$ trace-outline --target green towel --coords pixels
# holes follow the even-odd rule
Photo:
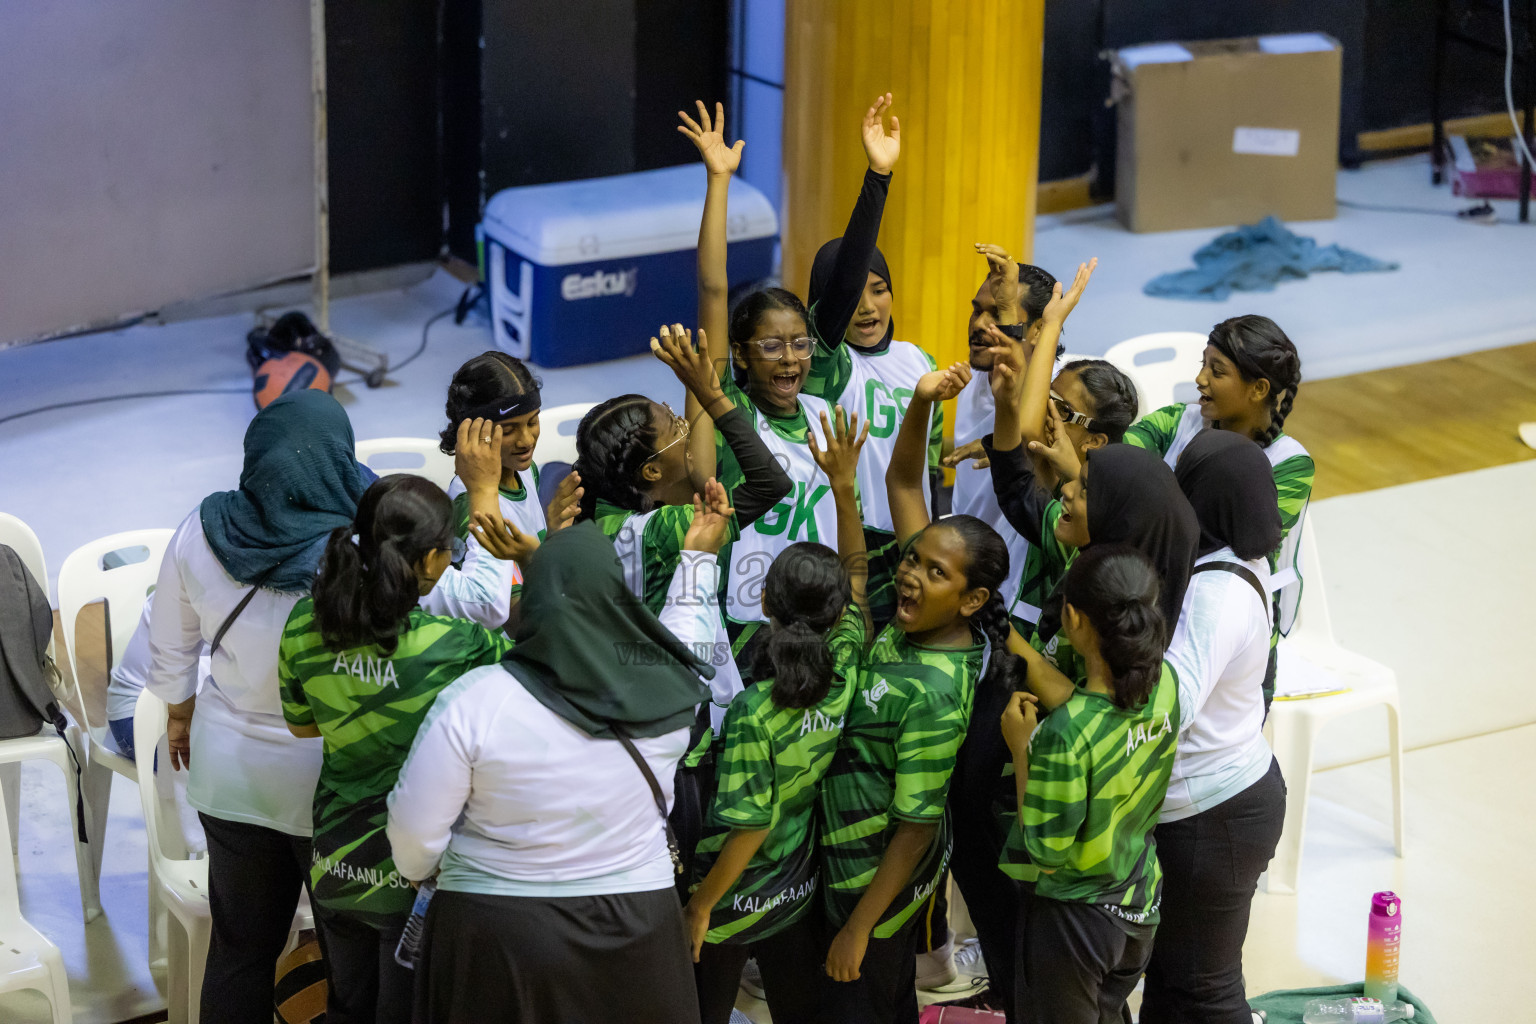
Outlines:
[[[1309,1000],[1336,996],[1342,998],[1363,995],[1363,983],[1354,983],[1303,989],[1272,991],[1251,999],[1249,1003],[1253,1009],[1264,1011],[1267,1016],[1267,1024],[1301,1024],[1305,1005]],[[1414,1006],[1413,1024],[1435,1024],[1435,1019],[1425,1004],[1404,987],[1399,986],[1397,999]]]

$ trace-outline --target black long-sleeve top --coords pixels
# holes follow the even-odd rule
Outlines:
[[[807,297],[817,338],[830,348],[843,343],[845,333],[857,310],[877,248],[877,241],[891,177],[867,170],[855,205],[842,238],[823,247],[812,268]]]
[[[991,478],[1000,509],[1010,525],[1031,544],[1038,546],[1042,543],[1042,528],[1045,509],[1053,498],[1040,484],[1035,474],[1024,443],[1006,452],[993,448],[993,434],[987,434],[981,440],[990,462]]]
[[[791,491],[792,483],[786,471],[773,456],[757,433],[750,414],[739,406],[734,407],[714,421],[716,429],[726,442],[740,467],[743,479],[731,496],[739,525],[744,527],[754,522],[772,508]]]

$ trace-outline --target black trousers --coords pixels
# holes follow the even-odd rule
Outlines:
[[[916,916],[918,928],[915,947],[918,954],[931,953],[945,946],[952,938],[948,923],[949,906],[948,902],[949,872],[945,871],[930,897],[917,912]]]
[[[858,979],[852,982],[835,982],[823,974],[823,1020],[830,1024],[918,1024],[918,1010],[915,985],[915,958],[917,950],[917,924],[915,915],[894,936],[884,939],[872,937],[868,943]],[[835,934],[835,929],[821,948],[823,955]]]
[[[307,886],[311,841],[253,824],[228,821],[199,813],[208,843],[211,937],[201,993],[201,1019],[226,1024],[271,1024],[274,1013],[274,983],[277,961],[289,935],[301,891]],[[329,961],[324,932],[319,934],[323,953]]]
[[[1242,973],[1242,949],[1257,881],[1274,854],[1282,830],[1287,792],[1277,763],[1272,760],[1265,776],[1239,794],[1193,817],[1158,825],[1154,833],[1164,876],[1161,915],[1155,948],[1148,969],[1140,1019],[1147,1024],[1194,1022],[1201,1024],[1248,1024],[1251,1018]]]
[[[428,909],[415,993],[416,1019],[434,1024],[592,1024],[605,1020],[630,1024],[686,1024],[698,1019],[697,997],[682,910],[673,887],[653,891],[581,897],[517,897],[438,890]]]
[[[1141,976],[1152,953],[1156,925],[1136,925],[1116,920],[1105,910],[1089,904],[1069,903],[1036,896],[1030,898],[1020,917],[1020,951],[1022,959],[1017,990],[1020,1016],[1035,1024],[1130,1024],[1131,1018],[1126,1002]]]
[[[814,911],[769,937],[748,944],[704,944],[694,967],[702,1024],[728,1024],[737,997],[742,969],[749,955],[757,960],[773,1024],[814,1024],[818,1020],[822,982],[825,978],[823,950],[826,946],[819,926],[820,916]]]
[[[398,964],[395,955],[408,914],[401,916],[384,927],[376,927],[353,915],[329,910],[316,904],[314,912],[319,931],[324,935],[328,985],[326,1024],[411,1024],[414,972]]]

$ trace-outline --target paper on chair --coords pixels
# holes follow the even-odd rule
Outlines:
[[[1292,644],[1282,641],[1278,646],[1275,698],[1334,692],[1349,689],[1346,683],[1338,676],[1317,665],[1295,650]]]

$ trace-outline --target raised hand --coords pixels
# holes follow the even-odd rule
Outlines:
[[[861,128],[862,138],[870,169],[880,174],[890,174],[900,155],[900,132],[899,119],[892,114],[890,133],[885,132],[883,121],[884,115],[892,105],[892,94],[888,92],[878,97],[873,105],[865,113]]]
[[[992,343],[988,350],[994,359],[988,383],[999,406],[1016,407],[1022,394],[1027,361],[1021,343],[1009,338],[994,326],[989,326],[985,332]]]
[[[1048,324],[1061,325],[1079,302],[1098,262],[1096,257],[1087,262],[1078,266],[1072,286],[1064,292],[1062,285],[1059,281],[1054,285],[1052,297],[1043,311],[1042,321]]]
[[[971,380],[971,370],[967,362],[956,362],[949,367],[931,372],[920,378],[913,395],[914,399],[931,402],[943,402],[956,398]]]
[[[1076,451],[1054,402],[1047,402],[1046,443],[1031,441],[1028,446],[1030,452],[1046,459],[1054,470],[1061,482],[1078,479],[1081,471],[1081,464]]]
[[[1010,750],[1016,758],[1025,751],[1038,724],[1037,698],[1034,694],[1026,692],[1016,692],[1010,698],[1001,717],[1000,725],[1003,736]]]
[[[685,536],[683,550],[704,551],[717,554],[729,535],[729,524],[734,512],[725,488],[713,477],[707,482],[704,496],[694,494],[694,516]]]
[[[975,243],[975,248],[988,262],[988,280],[998,311],[999,322],[1009,324],[1017,322],[1019,305],[1022,294],[1022,287],[1020,283],[1020,267],[1003,247],[993,244]]]
[[[723,103],[716,102],[713,119],[703,101],[696,101],[698,112],[698,121],[682,111],[677,112],[683,123],[677,129],[689,138],[699,150],[707,171],[712,176],[734,174],[739,166],[745,142],[740,139],[732,145],[725,142]]]
[[[581,501],[584,493],[578,472],[570,471],[561,482],[546,509],[547,533],[553,533],[570,525],[580,515]]]
[[[513,561],[522,565],[541,544],[536,534],[524,534],[512,523],[495,516],[476,511],[468,528],[470,532],[486,551],[502,561]]]
[[[718,374],[709,357],[707,336],[703,330],[699,331],[699,346],[693,345],[693,332],[687,330],[680,324],[675,324],[669,329],[666,325],[660,328],[658,337],[651,338],[651,348],[654,354],[669,367],[705,410],[709,411],[711,404],[723,395]]]
[[[825,410],[819,414],[827,442],[825,451],[820,448],[814,431],[808,432],[808,442],[812,455],[818,466],[833,484],[851,486],[855,484],[859,453],[869,433],[869,424],[866,419],[861,432],[858,414],[847,414],[839,404],[835,410],[834,422],[830,422]]]
[[[499,485],[502,471],[501,451],[502,431],[500,426],[487,419],[466,420],[460,423],[455,444],[455,471],[467,490],[473,492],[479,489],[494,489]]]
[[[941,461],[944,466],[952,468],[958,467],[960,463],[970,460],[974,460],[974,469],[982,469],[990,467],[990,461],[982,441],[978,439],[966,443],[953,449],[949,454],[943,457]]]

